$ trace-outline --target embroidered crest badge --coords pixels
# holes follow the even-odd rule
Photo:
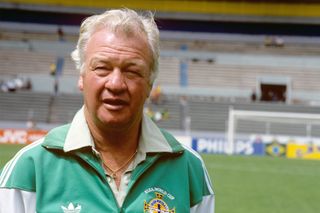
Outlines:
[[[176,213],[175,208],[171,209],[169,207],[163,199],[163,195],[161,193],[155,192],[156,197],[148,202],[144,201],[144,212],[151,213]]]
[[[70,202],[68,206],[69,207],[61,206],[61,207],[64,213],[80,213],[81,209],[81,205],[77,204],[76,208],[73,204],[73,203]]]

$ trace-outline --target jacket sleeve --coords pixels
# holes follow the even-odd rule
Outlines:
[[[190,209],[190,213],[214,213],[215,200],[214,199],[214,194],[211,194],[204,197],[203,198],[201,202],[194,206]]]
[[[211,181],[208,174],[204,164],[202,161],[202,172],[201,171],[193,173],[197,178],[195,178],[194,177],[192,194],[194,195],[198,194],[198,196],[196,196],[196,202],[192,202],[195,204],[190,208],[190,213],[214,213],[215,205],[215,196],[212,187]],[[203,175],[198,175],[202,173]]]
[[[21,149],[4,167],[0,172],[0,213],[34,213],[36,210],[36,196],[35,173],[35,166],[33,157],[34,153],[30,151],[40,143],[35,143],[35,142]]]
[[[215,203],[215,197],[210,177],[207,170],[204,162],[201,156],[193,150],[189,148],[186,149],[191,153],[189,163],[189,167],[190,201],[190,213],[214,213]]]
[[[36,196],[35,192],[21,191],[23,190],[4,188],[0,188],[0,213],[6,213],[10,212],[19,213],[35,213],[36,211]]]

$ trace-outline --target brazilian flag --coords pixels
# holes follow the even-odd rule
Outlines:
[[[286,145],[284,144],[280,144],[277,140],[273,140],[271,143],[266,145],[266,154],[270,156],[277,157],[282,157],[286,155]]]

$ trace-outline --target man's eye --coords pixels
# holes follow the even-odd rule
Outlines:
[[[98,66],[93,69],[95,70],[107,70],[109,68],[105,66]]]
[[[142,77],[142,75],[141,71],[137,70],[132,70],[129,69],[125,70],[125,72],[128,77],[133,77],[131,78],[136,77]]]
[[[109,74],[110,72],[110,70],[106,67],[101,67],[103,66],[94,68],[94,72],[99,76],[105,76]]]

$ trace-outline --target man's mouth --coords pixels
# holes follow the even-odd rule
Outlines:
[[[119,110],[127,106],[128,105],[129,105],[128,101],[126,101],[121,99],[105,98],[107,99],[103,99],[104,106],[108,109],[111,110]]]

